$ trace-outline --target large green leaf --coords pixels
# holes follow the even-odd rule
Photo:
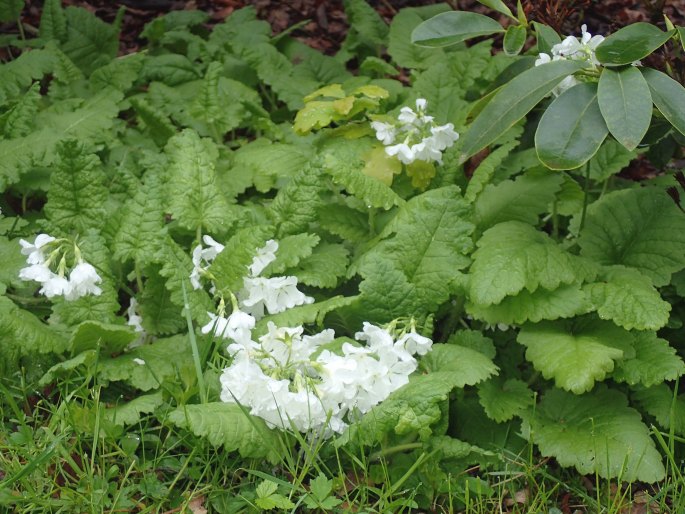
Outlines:
[[[526,41],[527,33],[526,28],[520,25],[510,25],[507,29],[504,37],[503,48],[507,55],[518,55],[521,51]]]
[[[393,62],[402,67],[417,69],[423,69],[427,68],[438,60],[443,54],[442,48],[430,48],[420,47],[411,43],[410,38],[412,30],[425,20],[421,15],[419,9],[407,8],[399,11],[392,21],[390,26],[389,35],[388,53],[392,58]],[[446,4],[442,4],[447,8]]]
[[[612,323],[588,317],[565,321],[545,321],[538,323],[525,325],[520,332],[517,340],[527,348],[526,357],[545,378],[554,379],[557,386],[576,394],[580,394],[591,390],[596,381],[601,381],[614,369],[615,361],[630,355],[632,348],[629,343],[632,339],[631,334]]]
[[[583,263],[578,258],[567,252],[544,233],[527,224],[515,220],[498,224],[486,231],[477,243],[478,248],[473,255],[474,261],[470,270],[468,295],[471,302],[487,306],[500,303],[506,296],[516,295],[526,288],[531,293],[541,287],[552,291],[564,284],[571,284],[593,275],[593,270]]]
[[[0,22],[7,22],[19,20],[18,19],[25,4],[24,0],[0,0]]]
[[[596,57],[603,65],[621,65],[630,64],[647,56],[663,45],[673,35],[674,31],[664,32],[654,25],[643,22],[637,22],[620,29],[606,38],[595,50]]]
[[[474,37],[503,32],[503,28],[499,23],[488,17],[480,14],[462,11],[450,11],[438,15],[422,23],[412,31],[411,42],[419,45],[432,47],[452,45]]]
[[[82,323],[76,327],[69,344],[72,354],[77,354],[89,349],[101,348],[102,353],[120,353],[132,342],[137,338],[137,334],[129,326],[104,323],[90,320]]]
[[[663,189],[645,187],[611,192],[589,206],[585,225],[578,239],[582,255],[599,263],[607,265],[618,264],[635,268],[652,279],[654,286],[662,286],[669,283],[671,274],[685,267],[685,217]]]
[[[489,357],[474,349],[456,344],[435,344],[429,353],[423,357],[420,363],[420,369],[431,373],[442,372],[450,372],[453,376],[453,382],[456,387],[472,386],[489,378],[498,373],[498,368]]]
[[[66,38],[67,30],[67,26],[66,17],[60,0],[47,0],[43,5],[40,22],[39,33],[40,37],[47,40],[53,39],[62,41]]]
[[[164,404],[163,396],[161,392],[157,392],[146,395],[141,395],[126,403],[120,404],[110,408],[105,409],[103,413],[106,419],[116,425],[124,426],[139,423],[142,414],[154,412],[157,408]]]
[[[461,139],[461,153],[459,161],[463,163],[470,157],[490,144],[503,134],[522,118],[545,97],[567,76],[581,69],[586,65],[578,61],[565,60],[549,63],[529,69],[518,75],[502,88],[490,102],[484,108]]]
[[[169,414],[168,421],[176,425],[189,430],[196,435],[205,438],[214,446],[221,446],[227,451],[237,451],[243,458],[265,458],[271,462],[276,462],[279,457],[279,441],[277,432],[268,429],[263,420],[249,415],[238,404],[216,402],[198,405],[188,405],[178,408]]]
[[[661,456],[655,447],[648,429],[641,421],[639,413],[628,406],[627,398],[620,392],[601,387],[593,392],[579,397],[556,389],[547,392],[530,420],[530,436],[538,446],[542,455],[554,457],[561,466],[573,466],[582,474],[598,473],[603,478],[618,478],[629,483],[636,480],[654,482],[664,479],[665,473]]]
[[[478,389],[478,395],[480,403],[483,407],[488,417],[499,423],[508,421],[530,407],[534,404],[534,395],[525,382],[517,379],[512,379],[506,380],[498,377],[489,380],[481,384]]]
[[[116,27],[108,24],[98,18],[91,12],[85,9],[70,6],[65,9],[67,24],[67,38],[61,48],[64,52],[86,75],[90,75],[95,69],[106,64],[116,56],[118,48],[118,32]]]
[[[533,21],[532,24],[535,30],[537,42],[537,49],[538,53],[544,53],[551,54],[551,50],[554,45],[561,43],[561,38],[554,29],[546,25]]]
[[[664,429],[668,431],[672,428],[677,435],[685,436],[685,394],[678,395],[666,384],[660,384],[649,388],[642,388],[634,392],[632,397],[646,412],[655,417],[659,425]]]
[[[646,133],[650,125],[652,113],[652,101],[649,87],[643,76],[637,68],[631,66],[617,70],[613,70],[609,68],[603,70],[598,84],[597,96],[600,110],[610,132],[626,149],[631,150],[635,149]]]
[[[635,354],[633,358],[624,360],[618,363],[612,377],[616,382],[626,382],[631,385],[641,384],[648,387],[676,379],[685,373],[685,363],[676,353],[676,349],[671,346],[667,340],[657,337],[656,332],[640,332],[635,335],[633,343]]]
[[[653,102],[659,110],[664,116],[680,133],[685,135],[685,88],[678,82],[661,72],[648,68],[642,68],[642,72],[650,88]]]
[[[611,319],[618,325],[628,330],[636,329],[641,330],[657,330],[665,326],[668,321],[671,305],[662,299],[659,293],[654,287],[650,279],[635,269],[622,266],[614,266],[601,271],[598,282],[587,284],[584,288],[597,312],[602,319]]]
[[[549,168],[558,170],[573,169],[579,167],[590,159],[597,151],[607,135],[608,130],[601,113],[597,99],[597,85],[590,83],[582,83],[571,88],[560,95],[547,109],[540,120],[535,136],[535,143],[539,159]]]
[[[602,182],[624,169],[637,156],[637,152],[633,151],[628,151],[624,146],[608,137],[597,152],[588,163],[589,167],[589,174],[591,179],[598,182]]]

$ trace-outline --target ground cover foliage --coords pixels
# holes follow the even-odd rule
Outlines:
[[[677,474],[685,435],[685,399],[680,391],[685,284],[685,215],[679,203],[685,177],[669,165],[685,134],[685,89],[666,73],[635,63],[664,46],[682,52],[684,28],[633,24],[602,41],[579,29],[574,42],[494,1],[482,2],[512,20],[507,28],[481,14],[451,11],[447,4],[402,9],[388,26],[363,0],[345,2],[351,27],[342,49],[333,57],[321,54],[283,33],[275,37],[251,7],[240,9],[209,31],[202,11],[175,11],[148,23],[142,34],[149,46],[139,53],[117,57],[118,23],[106,24],[87,11],[47,0],[36,36],[3,39],[12,59],[0,65],[0,183],[2,190],[0,297],[2,414],[0,504],[21,512],[206,508],[218,512],[464,510],[474,496],[497,496],[488,474],[531,452],[596,479],[657,483]],[[223,393],[220,377],[235,356],[209,322],[246,304],[240,288],[261,273],[267,277],[292,277],[311,301],[295,300],[285,309],[266,308],[250,328],[254,340],[277,327],[304,327],[308,335],[334,328],[336,337],[326,349],[357,348],[353,339],[365,322],[415,332],[434,341],[407,383],[338,432],[277,430]],[[27,256],[62,279],[83,260],[97,270],[98,281],[67,291],[28,279]],[[621,178],[620,171],[636,158],[649,159],[662,172],[638,183]],[[248,276],[253,258],[277,240],[276,257]],[[16,20],[23,2],[0,0],[0,21]],[[42,255],[36,234],[51,234],[57,258]],[[662,508],[679,511],[667,486],[656,500]],[[461,134],[455,144],[438,142],[441,126]],[[203,262],[193,250],[203,243],[217,251]],[[195,269],[204,282],[190,283]]]

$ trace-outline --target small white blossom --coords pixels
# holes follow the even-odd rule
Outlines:
[[[47,234],[40,234],[36,236],[34,243],[30,243],[22,238],[19,242],[22,247],[21,253],[28,256],[27,261],[28,264],[41,264],[45,262],[44,249],[45,245],[55,240],[54,237]]]
[[[69,277],[70,289],[64,295],[66,300],[74,300],[86,295],[91,294],[97,296],[102,293],[102,289],[96,285],[102,281],[95,268],[90,264],[86,262],[81,262],[72,269]]]
[[[200,280],[201,276],[206,273],[207,267],[224,249],[224,245],[217,242],[209,235],[204,235],[202,239],[205,244],[208,245],[205,249],[201,244],[195,246],[192,252],[192,258],[193,268],[189,276],[192,287],[196,290],[202,287]],[[207,264],[203,267],[203,261]]]
[[[42,263],[40,264],[35,264],[21,269],[19,273],[19,279],[27,281],[32,280],[41,283],[43,283],[52,278],[55,274],[51,271],[49,267]]]
[[[265,315],[265,309],[270,314],[275,314],[297,306],[312,303],[314,299],[297,290],[297,278],[292,276],[266,278],[262,277],[244,278],[244,287],[238,296],[242,308],[258,320]]]
[[[396,129],[394,125],[388,123],[373,121],[370,126],[376,131],[376,138],[380,141],[385,145],[389,145],[393,143],[395,139],[396,133]]]
[[[249,267],[251,277],[256,277],[270,264],[276,259],[275,253],[278,251],[278,243],[274,240],[268,240],[264,247],[258,249],[257,253]]]
[[[132,326],[136,332],[143,333],[144,329],[142,325],[142,318],[137,312],[138,303],[135,297],[131,297],[129,306],[127,310],[127,316],[128,318],[127,325]]]
[[[39,291],[39,293],[43,294],[48,298],[52,298],[56,296],[68,296],[71,292],[72,286],[69,281],[69,280],[62,276],[54,274],[47,281],[43,282],[43,285]]]

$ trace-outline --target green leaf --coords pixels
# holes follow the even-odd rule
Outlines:
[[[518,75],[503,87],[490,102],[486,105],[461,139],[461,153],[459,161],[463,163],[469,158],[493,142],[513,126],[544,98],[567,76],[583,68],[584,64],[578,61],[567,60],[548,63],[544,65],[531,68]]]
[[[399,11],[392,21],[390,26],[389,35],[388,53],[392,58],[394,63],[401,67],[416,69],[426,69],[443,55],[443,50],[439,48],[425,48],[412,44],[410,40],[412,31],[426,19],[421,16],[419,9],[406,8]]]
[[[67,23],[67,38],[61,49],[86,75],[90,75],[95,69],[106,64],[116,56],[119,44],[118,39],[118,29],[113,25],[109,25],[98,18],[91,12],[85,9],[68,6],[65,11]]]
[[[178,54],[164,54],[153,56],[147,55],[141,70],[141,79],[148,82],[155,81],[159,81],[170,86],[174,86],[197,79],[201,76],[191,61],[186,56]]]
[[[592,393],[581,396],[577,396],[555,389],[547,392],[530,420],[531,437],[538,446],[543,456],[552,456],[563,466],[573,466],[582,474],[597,474],[605,479],[616,478],[628,482],[636,481],[655,482],[663,479],[665,475],[662,458],[651,439],[649,430],[641,421],[639,413],[630,407],[624,395],[617,391],[601,387]]]
[[[348,206],[339,204],[325,204],[318,209],[317,214],[321,227],[332,234],[336,235],[345,240],[355,243],[361,242],[369,238],[370,234],[370,229],[368,223],[368,215],[358,210]]]
[[[588,312],[593,308],[583,291],[576,285],[560,286],[552,291],[540,288],[531,293],[525,289],[520,292],[515,296],[507,296],[499,304],[484,306],[476,303],[466,302],[466,311],[476,319],[482,320],[489,324],[494,325],[502,323],[507,325],[522,324],[527,321],[536,322],[543,320],[554,320],[560,318],[568,318]]]
[[[429,373],[451,373],[451,381],[455,387],[462,388],[467,385],[471,386],[483,381],[498,373],[498,367],[484,354],[474,349],[454,344],[434,344],[430,352],[423,357],[420,362],[420,369]]]
[[[99,159],[96,155],[88,153],[83,145],[74,140],[67,140],[57,145],[57,151],[59,158],[57,165],[50,177],[50,186],[45,211],[47,217],[54,225],[67,232],[72,231],[83,233],[89,228],[100,228],[105,212],[104,206],[108,193],[104,183],[106,178]]]
[[[170,119],[151,105],[143,97],[132,97],[130,101],[138,116],[143,125],[157,145],[163,147],[176,132],[176,129]]]
[[[254,330],[256,334],[260,335],[267,332],[267,326],[269,322],[273,322],[276,326],[287,327],[294,327],[305,324],[311,324],[315,323],[321,326],[326,315],[333,311],[352,304],[356,301],[358,297],[346,297],[338,295],[319,302],[298,306],[276,314],[266,316],[258,321]]]
[[[679,83],[663,73],[649,68],[642,68],[641,71],[649,86],[653,102],[666,119],[681,133],[685,135],[685,88]]]
[[[621,144],[611,139],[606,139],[597,152],[589,162],[589,170],[590,178],[598,182],[602,182],[624,169],[638,154],[634,151],[629,151]]]
[[[505,54],[512,56],[518,55],[521,51],[526,41],[527,35],[526,27],[519,25],[510,25],[506,30],[503,42],[503,47]]]
[[[626,382],[630,385],[640,384],[649,387],[668,381],[674,380],[681,376],[685,373],[685,363],[676,353],[676,349],[669,345],[667,340],[657,337],[656,332],[640,332],[635,334],[633,345],[636,353],[634,358],[624,360],[618,363],[612,377],[616,382]]]
[[[136,424],[140,422],[141,418],[141,414],[153,413],[157,408],[164,404],[163,396],[161,392],[151,394],[145,395],[141,395],[126,403],[118,405],[114,407],[105,409],[103,413],[105,418],[113,424],[123,426]]]
[[[678,395],[666,384],[660,384],[652,387],[635,391],[632,396],[645,411],[656,418],[659,425],[667,431],[673,429],[676,434],[685,435],[685,395]]]
[[[263,420],[250,416],[238,404],[217,402],[199,405],[187,405],[179,408],[169,414],[168,421],[180,427],[185,428],[200,437],[204,437],[215,447],[222,446],[227,451],[237,451],[243,458],[265,458],[273,463],[279,459],[277,453],[279,446],[277,432],[267,429],[266,425]]]
[[[478,248],[473,255],[474,262],[471,267],[468,295],[471,302],[487,306],[500,303],[505,297],[517,294],[525,288],[531,293],[540,287],[551,291],[565,284],[571,284],[593,275],[592,268],[584,269],[585,265],[574,256],[567,252],[544,233],[527,224],[516,221],[511,221],[498,224],[486,231],[477,243]]]
[[[296,275],[299,282],[311,286],[321,288],[333,288],[337,285],[340,278],[345,276],[349,262],[348,256],[349,252],[342,244],[326,243],[322,243],[313,250],[311,255],[301,260],[296,268],[290,270],[286,273]]]
[[[635,268],[650,278],[655,286],[659,287],[669,283],[671,274],[685,268],[685,218],[670,197],[661,189],[646,187],[611,192],[588,206],[586,222],[578,240],[583,256],[605,265],[619,264]]]
[[[551,54],[551,50],[554,45],[561,43],[561,39],[557,32],[553,28],[538,22],[533,21],[532,24],[535,30],[537,42],[537,52]]]
[[[605,268],[600,274],[598,282],[585,285],[584,289],[601,319],[609,319],[618,325],[628,330],[657,330],[665,326],[668,321],[671,305],[663,300],[649,278],[634,269],[621,266],[614,266],[609,268]]]
[[[597,151],[607,135],[608,130],[601,113],[597,99],[597,86],[590,83],[581,83],[565,91],[550,105],[541,118],[535,134],[535,144],[538,156],[541,162],[551,169],[562,170],[578,168],[592,157]]]
[[[226,219],[227,203],[216,184],[215,160],[217,151],[215,145],[209,140],[200,138],[195,131],[187,129],[170,139],[165,149],[169,159],[169,167],[168,194],[170,198],[170,210],[181,226],[194,230],[200,229],[204,232],[218,232],[226,229],[232,220]]]
[[[461,346],[478,351],[490,359],[494,359],[496,355],[496,349],[492,340],[484,335],[480,330],[462,329],[452,334],[447,343]]]
[[[600,63],[604,65],[625,65],[641,59],[651,54],[669,40],[675,31],[664,32],[654,25],[643,22],[638,22],[622,28],[610,35],[596,47],[595,54]]]
[[[17,21],[23,9],[25,4],[24,0],[0,0],[0,22],[6,22]]]
[[[495,171],[506,158],[511,154],[512,150],[518,146],[519,142],[513,141],[500,146],[490,153],[480,163],[473,173],[467,185],[464,195],[465,200],[472,204],[490,182],[495,174]]]
[[[446,46],[458,43],[471,38],[502,32],[503,28],[499,23],[488,17],[480,14],[462,11],[450,11],[438,15],[420,24],[412,33],[411,39],[412,43],[424,46],[433,47]]]
[[[614,369],[615,361],[623,358],[631,351],[630,342],[632,338],[630,333],[611,323],[591,318],[580,318],[567,321],[545,321],[535,324],[526,324],[519,333],[517,340],[527,348],[526,357],[546,379],[554,379],[556,386],[580,395],[592,389],[596,381],[601,381]]]
[[[534,401],[534,397],[533,393],[523,381],[516,379],[505,380],[500,378],[493,378],[479,385],[478,390],[479,401],[488,416],[495,421],[499,423],[508,421],[533,405]]]
[[[413,90],[418,97],[427,99],[429,111],[434,114],[436,122],[441,124],[452,123],[457,126],[464,123],[469,103],[466,99],[466,78],[455,69],[454,62],[441,61],[434,64],[418,75],[413,84]]]
[[[26,93],[7,111],[0,116],[0,131],[7,139],[18,138],[30,134],[34,127],[35,116],[39,109],[41,103],[40,86],[39,82],[34,82]]]
[[[505,180],[495,185],[489,184],[478,197],[475,203],[475,219],[479,230],[483,231],[501,222],[512,220],[534,225],[538,223],[539,215],[547,212],[548,207],[553,201],[563,182],[563,178],[560,174],[552,173],[546,171],[542,173],[527,173],[518,177],[515,181]]]
[[[297,266],[300,261],[312,255],[313,248],[317,246],[320,240],[318,235],[305,233],[287,236],[278,240],[278,250],[276,253],[276,259],[265,268],[261,276],[282,275],[285,270],[292,267]]]
[[[170,292],[166,288],[166,281],[158,274],[158,270],[154,269],[144,282],[144,288],[142,293],[139,297],[139,302],[138,311],[142,319],[142,325],[146,333],[154,335],[169,335],[177,333],[186,326],[186,320],[182,317],[180,308],[172,301]]]
[[[278,193],[270,206],[270,210],[277,225],[279,237],[300,232],[306,231],[312,223],[317,222],[317,211],[326,204],[321,196],[325,189],[322,173],[318,167],[304,166]]]
[[[601,113],[611,134],[628,150],[634,150],[642,140],[650,125],[652,114],[652,101],[649,87],[643,76],[637,68],[631,66],[614,71],[609,68],[603,69],[598,85],[597,97]]]
[[[263,247],[266,241],[270,239],[273,233],[272,227],[264,226],[244,228],[235,233],[225,245],[224,251],[219,253],[209,268],[209,272],[215,277],[214,281],[218,290],[226,294],[239,291],[243,286],[243,278],[249,274],[248,268],[257,252],[257,249]]]
[[[129,326],[109,324],[91,320],[83,322],[76,327],[69,344],[72,354],[75,355],[86,350],[100,348],[103,353],[110,354],[120,353],[132,342],[137,338],[137,334]]]
[[[65,14],[61,4],[61,0],[46,0],[43,6],[40,20],[39,33],[41,39],[64,41],[67,35],[67,23]]]
[[[365,43],[376,46],[385,44],[388,32],[388,27],[377,11],[373,8],[364,0],[344,0],[343,4],[350,28],[357,33],[358,37]]]
[[[477,0],[482,4],[492,9],[513,19],[517,19],[512,13],[510,9],[500,0]]]

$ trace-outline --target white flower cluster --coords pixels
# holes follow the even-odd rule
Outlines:
[[[553,61],[564,60],[581,60],[589,62],[595,68],[600,65],[595,55],[595,48],[605,39],[604,36],[598,35],[593,36],[587,31],[587,27],[584,23],[581,27],[581,40],[574,36],[568,36],[562,42],[555,45],[551,48],[552,55],[545,53],[540,53],[535,63],[535,67]],[[572,74],[563,80],[553,91],[554,96],[558,96],[568,89],[579,83],[579,82]]]
[[[386,329],[365,322],[362,332],[355,334],[356,341],[367,343],[363,346],[343,342],[341,355],[321,347],[334,341],[335,333],[331,328],[311,336],[303,334],[303,327],[278,327],[269,321],[267,333],[254,341],[251,336],[254,318],[236,309],[228,319],[224,331],[232,341],[227,350],[234,360],[221,374],[222,401],[239,403],[250,409],[250,413],[265,420],[269,426],[321,434],[327,436],[342,432],[355,417],[368,411],[408,382],[408,376],[418,367],[414,354],[424,355],[431,349],[432,341],[411,330],[396,338]]]
[[[216,257],[220,253],[224,250],[224,246],[216,241],[210,235],[204,235],[202,239],[204,243],[208,245],[206,249],[200,244],[193,249],[192,255],[193,269],[189,277],[192,285],[194,289],[200,289],[202,285],[199,278],[207,272],[207,267]],[[205,266],[202,265],[204,260]]]
[[[454,131],[454,126],[451,122],[438,127],[434,122],[434,118],[425,113],[427,103],[426,99],[416,99],[416,112],[409,107],[402,107],[398,116],[399,123],[386,123],[378,121],[371,122],[371,126],[376,132],[377,139],[386,145],[385,152],[391,156],[396,156],[403,164],[410,164],[416,160],[442,163],[442,152],[453,144],[459,138],[459,134]]]
[[[47,234],[38,234],[33,243],[20,239],[21,253],[27,256],[27,267],[22,268],[19,273],[19,278],[26,281],[32,280],[40,283],[42,286],[39,292],[49,298],[61,296],[70,301],[89,294],[98,295],[102,293],[101,288],[97,286],[102,280],[94,267],[83,260],[79,248],[74,244],[75,265],[71,270],[67,279],[66,254],[63,250],[62,242]],[[61,257],[57,265],[57,272],[53,271],[52,266],[61,254]],[[46,252],[51,249],[50,254],[46,256]]]

